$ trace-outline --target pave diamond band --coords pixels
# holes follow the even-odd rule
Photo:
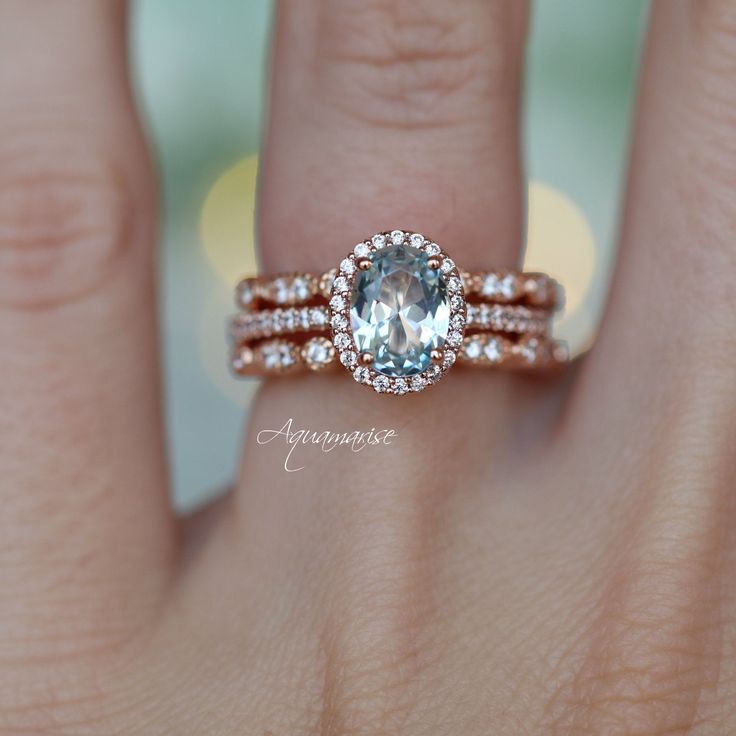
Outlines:
[[[270,337],[306,332],[330,332],[329,308],[324,306],[265,309],[235,314],[230,323],[230,336],[234,342],[239,343]],[[474,305],[468,304],[465,323],[467,331],[474,329],[542,336],[548,333],[551,313],[545,310],[530,308],[520,305]]]
[[[328,338],[310,338],[302,343],[284,338],[273,338],[254,344],[235,345],[231,357],[231,368],[236,375],[247,376],[295,374],[300,372],[331,370],[342,366],[337,351]],[[568,362],[568,354],[565,344],[548,338],[529,337],[514,341],[500,335],[479,333],[464,338],[455,362],[461,366],[515,370],[549,369]],[[367,384],[368,367],[357,365],[353,372],[355,380]]]
[[[347,283],[343,276],[337,276],[337,268],[319,274],[299,273],[285,273],[270,277],[261,276],[244,278],[236,287],[235,300],[238,309],[253,310],[265,307],[295,306],[311,302],[316,299],[329,298],[333,283],[337,278],[338,291],[345,292]],[[477,296],[478,300],[501,304],[525,304],[554,310],[561,306],[562,290],[557,282],[545,274],[505,270],[476,272],[458,272],[465,291],[469,297]]]
[[[337,267],[320,274],[297,273],[243,279],[237,286],[236,301],[241,311],[231,322],[230,335],[233,346],[231,366],[236,375],[274,375],[292,373],[301,369],[322,370],[341,366],[351,373],[356,382],[381,393],[398,395],[421,391],[439,381],[454,364],[517,369],[549,368],[567,362],[566,346],[550,338],[551,319],[562,303],[562,291],[556,282],[545,274],[499,270],[471,273],[461,270],[439,244],[414,231],[394,230],[378,233],[356,245]]]

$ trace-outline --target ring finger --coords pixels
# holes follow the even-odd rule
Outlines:
[[[522,226],[521,176],[518,149],[518,104],[526,9],[522,2],[477,0],[386,3],[378,0],[284,0],[278,5],[270,113],[260,187],[259,237],[264,271],[322,271],[339,261],[355,243],[375,232],[403,226],[435,238],[467,270],[517,264]],[[361,580],[360,587],[334,585],[340,599],[333,603],[344,626],[346,654],[361,657],[361,642],[393,623],[380,614],[365,627],[353,628],[364,614],[365,596],[380,587],[390,599],[382,612],[397,608],[418,582],[411,561],[424,558],[427,519],[453,490],[460,496],[465,468],[486,466],[490,447],[500,457],[509,432],[503,428],[519,393],[508,390],[510,377],[468,371],[448,378],[442,389],[403,400],[379,400],[337,376],[317,375],[267,383],[250,417],[253,430],[280,428],[289,417],[296,427],[339,432],[376,427],[398,428],[399,441],[380,450],[380,465],[367,474],[357,469],[367,455],[347,452],[313,455],[304,473],[279,473],[285,450],[275,442],[256,447],[255,439],[248,440],[240,491],[236,494],[237,560],[268,559],[271,589],[282,598],[258,602],[258,610],[293,611],[315,597],[314,565],[325,571],[339,559],[349,581]],[[241,584],[254,586],[248,609],[254,609],[254,597],[266,595],[260,574],[243,565],[238,573]],[[443,453],[442,467],[421,460],[440,451],[438,437],[448,439],[453,451]],[[448,418],[452,413],[474,432],[448,434]],[[393,655],[381,646],[364,653],[374,662]],[[390,590],[384,588],[386,570],[392,570]],[[287,591],[294,596],[293,606],[282,604]]]

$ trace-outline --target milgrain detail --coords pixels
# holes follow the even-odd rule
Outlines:
[[[563,306],[564,296],[561,286],[546,274],[504,269],[478,272],[458,271],[465,293],[492,304],[516,304],[545,309],[554,312]],[[271,306],[281,307],[299,305],[321,301],[330,297],[336,279],[340,278],[339,269],[334,268],[319,274],[300,272],[286,272],[272,276],[246,277],[237,284],[235,299],[236,305],[245,313]],[[339,291],[346,291],[339,285],[346,280],[343,274],[337,285]]]
[[[596,614],[580,637],[569,660],[574,663],[572,675],[561,685],[547,707],[541,732],[556,736],[625,734],[633,736],[722,733],[707,724],[718,704],[717,693],[721,669],[721,650],[724,623],[721,581],[725,523],[723,494],[703,487],[689,473],[656,471],[650,475],[646,498],[637,498],[638,508],[629,515],[623,554],[612,560],[600,590]]]
[[[553,313],[562,306],[564,295],[558,284],[545,274],[516,272],[506,269],[469,273],[462,270],[437,243],[418,232],[396,229],[380,232],[356,244],[338,266],[320,274],[297,272],[242,279],[236,288],[236,303],[241,311],[230,321],[231,367],[238,376],[289,374],[300,369],[323,370],[341,362],[357,383],[382,394],[400,395],[420,392],[438,382],[457,362],[480,367],[502,366],[513,369],[547,369],[565,364],[569,358],[565,345],[549,337]],[[331,332],[331,343],[318,333]],[[399,352],[390,345],[404,345]]]

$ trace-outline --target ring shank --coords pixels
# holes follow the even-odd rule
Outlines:
[[[463,272],[439,245],[417,232],[395,230],[376,234],[357,244],[336,268],[317,274],[300,272],[245,278],[236,287],[236,303],[240,311],[230,323],[231,367],[237,376],[288,375],[304,370],[321,371],[342,365],[356,381],[380,393],[402,394],[421,391],[439,381],[454,364],[521,370],[554,368],[568,361],[566,346],[551,337],[551,320],[562,303],[562,291],[556,281],[545,274],[506,270]],[[354,319],[369,326],[359,341],[353,332]],[[392,337],[401,347],[395,355],[388,347]]]

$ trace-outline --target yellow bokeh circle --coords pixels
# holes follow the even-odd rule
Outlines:
[[[565,286],[566,298],[565,316],[558,326],[563,337],[576,346],[578,335],[565,333],[582,324],[591,325],[593,320],[591,301],[588,297],[596,276],[598,264],[596,241],[590,225],[580,206],[570,197],[558,189],[540,181],[534,181],[529,184],[527,240],[524,259],[524,269],[549,273]],[[241,276],[256,273],[257,265],[254,238],[254,227],[258,155],[252,155],[241,160],[223,172],[210,189],[204,202],[201,217],[201,237],[205,255],[210,266],[226,288],[230,290]]]
[[[594,278],[597,258],[595,237],[586,217],[580,207],[568,196],[559,190],[541,182],[535,181],[529,185],[527,240],[524,262],[525,270],[549,273],[564,286],[566,295],[566,311],[569,315],[583,307]]]
[[[232,287],[240,276],[256,273],[257,267],[254,238],[254,228],[258,155],[253,155],[243,159],[225,171],[216,181],[208,193],[203,205],[200,224],[202,244],[208,262],[218,276]]]

